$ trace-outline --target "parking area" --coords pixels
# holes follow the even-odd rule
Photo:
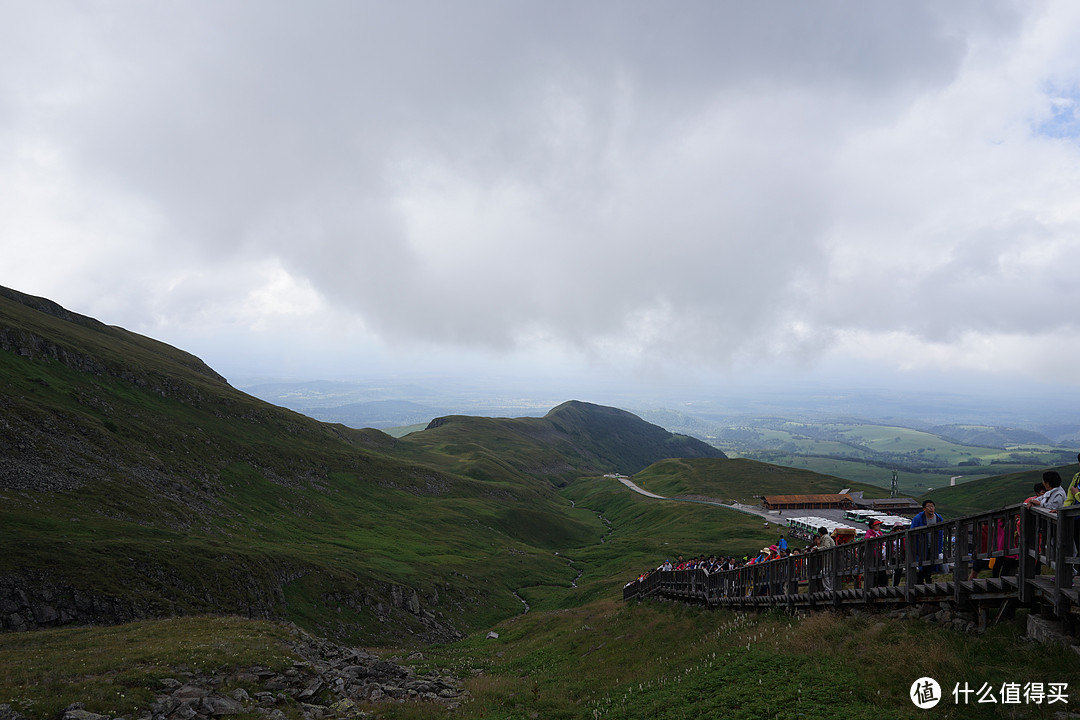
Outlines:
[[[736,502],[732,507],[742,511],[752,513],[760,516],[771,523],[782,526],[786,526],[786,519],[793,517],[801,517],[812,516],[852,525],[857,527],[857,524],[850,520],[844,520],[845,511],[840,509],[825,509],[774,511],[768,511],[759,505],[749,505]]]

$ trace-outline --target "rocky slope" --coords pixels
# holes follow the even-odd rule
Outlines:
[[[461,680],[449,674],[434,671],[418,676],[411,667],[386,660],[360,649],[339,645],[290,626],[292,639],[288,649],[296,659],[282,672],[263,666],[255,666],[222,672],[194,673],[178,667],[174,676],[160,679],[157,684],[156,699],[149,707],[141,708],[125,720],[209,720],[225,716],[258,714],[272,720],[281,720],[298,715],[305,720],[323,720],[327,718],[362,718],[374,716],[373,710],[383,703],[409,701],[435,703],[451,711],[470,698]],[[65,710],[59,720],[110,720],[107,716],[88,712],[83,703],[74,703]],[[0,705],[0,720],[28,720],[9,705]]]

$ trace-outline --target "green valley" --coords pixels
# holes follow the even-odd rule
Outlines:
[[[754,459],[773,464],[806,469],[884,488],[890,488],[894,470],[901,494],[916,495],[979,478],[1054,467],[1074,461],[1077,449],[1030,430],[974,425],[938,425],[917,428],[859,419],[794,420],[777,417],[694,418],[684,414],[650,413],[644,414],[667,427],[708,441],[730,456]]]

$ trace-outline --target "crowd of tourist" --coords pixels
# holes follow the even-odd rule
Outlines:
[[[776,543],[764,547],[755,555],[736,556],[722,555],[697,556],[686,559],[679,555],[675,560],[667,559],[655,568],[641,574],[627,585],[643,580],[655,572],[678,570],[703,570],[708,574],[733,570],[785,558],[802,556],[821,550],[826,550],[847,541],[849,536],[834,537],[826,527],[820,527],[810,541],[803,547],[793,547],[784,536],[780,536]],[[923,503],[923,511],[912,520],[912,528],[944,522],[931,500]],[[907,529],[906,525],[898,522],[885,529],[881,520],[872,519],[864,537],[869,539],[902,532]],[[929,565],[918,568],[920,582],[925,582],[931,573],[940,570],[938,566]],[[886,571],[875,572],[875,586],[887,585]],[[894,573],[894,584],[899,584],[904,570],[900,569]],[[902,549],[903,538],[897,538],[897,547]],[[831,589],[831,580],[826,578],[825,589]]]
[[[709,574],[737,569],[778,559],[805,554],[822,547],[824,542],[834,542],[825,528],[821,528],[818,535],[805,547],[790,547],[787,539],[781,535],[777,542],[761,549],[755,556],[745,555],[741,557],[726,555],[697,556],[685,559],[680,555],[675,560],[667,559],[657,567],[643,573],[629,584],[642,580],[657,571],[688,570],[700,569]]]
[[[643,573],[629,583],[640,581],[657,571],[687,570],[703,570],[708,574],[733,570],[770,561],[804,554],[833,547],[838,543],[825,527],[821,527],[806,547],[792,547],[784,536],[754,555],[736,556],[717,554],[685,558],[678,556],[675,560],[667,559],[657,567]],[[1034,494],[1024,500],[1024,505],[1041,507],[1052,512],[1080,501],[1080,473],[1076,474],[1066,490],[1058,471],[1046,471],[1041,482],[1034,485]],[[980,550],[985,553],[990,546],[999,552],[1016,545],[1018,527],[1006,527],[1002,519],[996,528],[984,528],[978,542]],[[929,537],[928,542],[938,547],[916,548],[916,556],[931,559],[917,566],[915,581],[919,583],[929,582],[933,574],[948,569],[942,564],[933,564],[944,545],[944,538],[936,539],[936,534]],[[992,570],[994,577],[1015,572],[1017,555],[1006,555],[996,559],[973,562],[970,578],[974,578],[983,570]],[[931,499],[922,503],[922,511],[914,516],[910,528],[930,527],[945,522]],[[902,522],[885,529],[880,519],[872,519],[864,536],[868,540],[902,532],[908,529]],[[887,573],[883,570],[874,572],[874,586],[888,585]],[[900,585],[904,572],[902,567],[893,571],[892,585]],[[904,538],[896,538],[894,551],[903,553]]]

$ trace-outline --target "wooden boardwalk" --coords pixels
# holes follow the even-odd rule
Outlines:
[[[664,598],[716,607],[774,607],[819,609],[857,605],[892,605],[947,601],[978,612],[980,628],[986,626],[991,610],[1020,606],[1037,606],[1043,616],[1064,620],[1072,629],[1080,619],[1080,597],[1073,583],[1080,569],[1080,504],[1054,512],[1017,505],[996,510],[787,558],[709,575],[704,570],[656,571],[624,587],[624,599]],[[1000,577],[969,579],[972,565],[993,559],[1001,569]],[[929,569],[931,574],[927,582],[917,582],[919,568]],[[896,576],[904,578],[898,586],[892,582]]]

